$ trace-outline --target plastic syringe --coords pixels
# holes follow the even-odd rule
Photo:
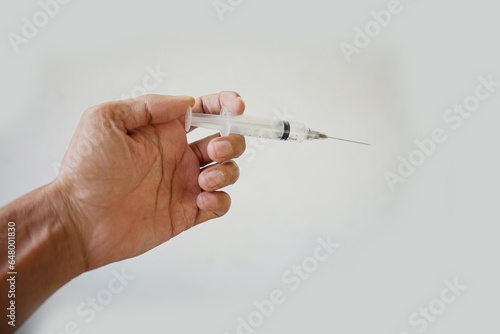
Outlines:
[[[230,134],[239,134],[244,136],[248,136],[278,140],[287,141],[301,142],[305,140],[324,139],[332,139],[345,141],[359,144],[370,145],[366,143],[328,136],[326,134],[310,129],[303,123],[284,120],[280,120],[276,118],[267,118],[244,115],[233,115],[223,106],[219,115],[213,114],[197,113],[193,113],[191,107],[187,112],[185,122],[186,133],[192,126],[220,131],[222,136],[226,136]]]

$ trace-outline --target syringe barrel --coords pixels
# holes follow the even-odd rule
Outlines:
[[[233,115],[224,107],[220,110],[220,115],[210,114],[206,114],[192,113],[190,109],[187,114],[185,123],[187,132],[191,126],[202,127],[220,131],[222,136],[226,136],[231,133],[254,137],[278,140],[301,142],[307,138],[309,129],[304,124],[297,122],[292,122],[275,118],[267,118],[244,115]]]
[[[231,124],[229,132],[232,133],[255,137],[300,142],[306,139],[308,129],[304,124],[297,122],[292,122],[284,120],[280,120],[275,118],[264,118],[252,116],[242,115],[240,116],[230,116]]]

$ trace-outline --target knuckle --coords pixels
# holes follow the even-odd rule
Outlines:
[[[230,160],[226,162],[230,167],[234,173],[239,173],[239,168],[238,164],[234,161],[232,160]]]
[[[100,119],[113,119],[115,114],[113,109],[111,106],[105,105],[100,108],[97,114]]]
[[[240,146],[240,151],[243,153],[246,149],[246,141],[244,137],[242,135],[239,142]]]
[[[244,137],[240,135],[237,136],[232,144],[234,152],[235,157],[239,157],[240,156],[245,152],[246,148],[246,141]]]
[[[229,176],[228,179],[230,180],[230,184],[232,184],[236,182],[239,179],[240,171],[239,167],[236,162],[235,162],[231,160],[230,161],[224,162],[223,166],[224,165],[226,170],[225,174]]]
[[[119,105],[114,104],[110,103],[106,103],[101,105],[89,108],[85,111],[84,116],[90,123],[100,128],[108,129],[113,128],[117,121],[117,108],[119,110]]]
[[[144,103],[146,106],[149,105],[149,101],[150,101],[157,95],[153,94],[148,94],[150,93],[143,95],[139,97],[139,99],[144,101]]]
[[[95,107],[91,107],[85,110],[82,116],[82,118],[87,119],[95,117],[95,115],[97,112],[99,107],[97,106],[93,106]]]

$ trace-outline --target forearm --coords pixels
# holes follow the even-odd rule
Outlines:
[[[0,308],[11,314],[7,309],[15,301],[15,327],[7,323],[12,320],[1,314],[0,332],[9,333],[15,330],[55,291],[73,278],[85,271],[86,266],[79,237],[72,223],[72,218],[67,208],[65,199],[59,191],[56,184],[54,183],[35,190],[0,209],[0,301]],[[9,226],[15,225],[15,264],[11,267],[8,256],[9,234]],[[10,236],[12,246],[12,228]],[[12,271],[17,274],[7,274]]]

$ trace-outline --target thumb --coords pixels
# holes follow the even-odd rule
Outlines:
[[[147,125],[155,125],[168,122],[184,116],[189,107],[194,106],[195,100],[193,97],[183,96],[155,95],[151,94],[131,99],[106,103],[93,108],[90,110],[100,112],[101,116],[110,120],[122,131],[132,130]]]

